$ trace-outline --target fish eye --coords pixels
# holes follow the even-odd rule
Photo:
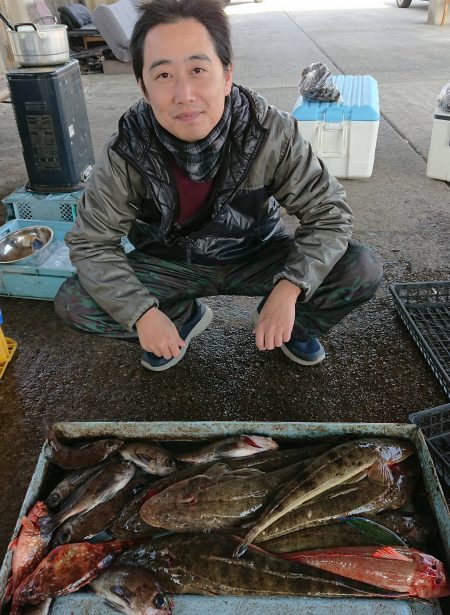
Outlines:
[[[59,536],[59,542],[62,544],[67,544],[70,540],[70,532],[67,530],[65,530],[61,532]]]
[[[106,443],[107,447],[111,449],[115,447],[116,446],[116,442],[113,440],[108,440]]]
[[[435,578],[434,582],[436,585],[440,585],[442,582],[442,581],[441,577],[436,577],[438,578]]]
[[[34,597],[34,590],[33,588],[29,588],[27,592],[27,596],[29,599]]]
[[[153,603],[155,607],[155,608],[159,609],[163,608],[167,605],[167,601],[165,596],[161,593],[159,593],[155,595],[155,597]]]
[[[175,459],[171,458],[168,458],[166,462],[167,466],[171,467],[175,467],[176,466],[176,462]]]

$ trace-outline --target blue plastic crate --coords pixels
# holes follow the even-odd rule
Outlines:
[[[82,190],[65,193],[40,193],[27,191],[24,185],[5,197],[2,201],[7,211],[7,220],[15,219],[40,220],[51,220],[69,222],[73,222],[76,217],[76,208],[78,200],[82,195]]]
[[[28,264],[24,265],[0,263],[0,295],[47,300],[52,300],[63,282],[75,273],[75,269],[71,264],[68,257],[68,249],[63,243],[65,234],[72,226],[72,222],[64,222],[44,220],[11,220],[4,225],[0,227],[0,238],[7,234],[29,226],[41,225],[50,227],[54,232],[54,238],[48,249],[48,257],[38,265]]]

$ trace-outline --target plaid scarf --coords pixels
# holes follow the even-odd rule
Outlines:
[[[191,181],[198,182],[212,180],[220,167],[222,150],[228,135],[231,123],[231,102],[228,95],[225,99],[225,105],[223,115],[217,124],[206,137],[199,141],[191,143],[179,139],[168,132],[158,123],[151,107],[149,108],[151,121],[157,138],[165,148],[174,158],[177,165],[187,174]]]

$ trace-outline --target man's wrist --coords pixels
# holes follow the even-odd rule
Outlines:
[[[302,289],[288,279],[282,278],[276,283],[275,288],[287,294],[292,295],[296,299],[301,295]]]

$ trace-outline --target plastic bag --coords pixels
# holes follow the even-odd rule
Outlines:
[[[438,105],[438,107],[446,111],[450,111],[450,82],[449,82],[445,85],[444,85],[437,99]]]
[[[335,101],[339,99],[340,95],[339,90],[335,87],[328,67],[322,63],[312,63],[304,68],[302,72],[299,87],[300,94],[307,99],[319,101]]]

